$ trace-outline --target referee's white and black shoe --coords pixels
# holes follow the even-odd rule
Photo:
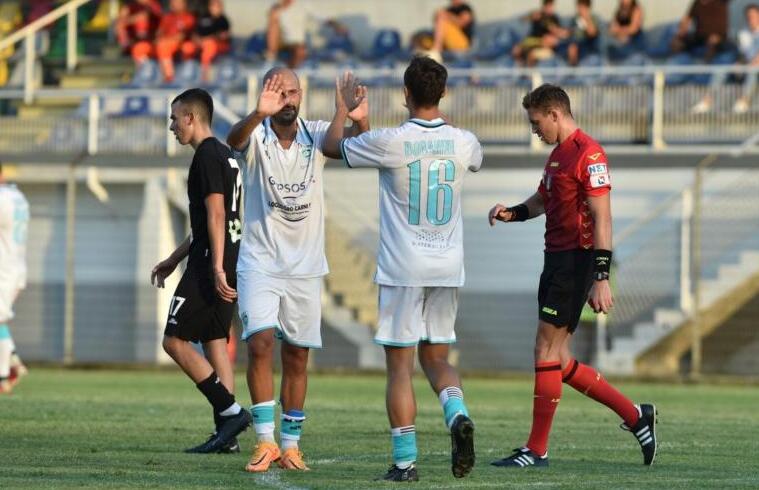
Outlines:
[[[622,429],[629,431],[635,436],[640,445],[644,460],[644,465],[652,465],[656,456],[658,442],[656,436],[657,411],[655,405],[651,404],[641,404],[636,406],[640,414],[639,420],[634,427],[630,428],[624,424],[620,425]]]
[[[525,447],[515,449],[512,455],[496,461],[491,462],[491,465],[499,467],[525,468],[528,467],[547,467],[549,464],[547,455],[540,456]]]

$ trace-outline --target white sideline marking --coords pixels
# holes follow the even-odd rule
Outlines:
[[[256,475],[256,479],[258,483],[274,488],[285,490],[309,490],[304,487],[292,486],[282,481],[280,475],[280,471],[275,470]]]

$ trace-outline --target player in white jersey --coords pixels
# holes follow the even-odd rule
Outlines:
[[[455,477],[467,476],[474,464],[473,425],[463,401],[460,379],[456,371],[448,362],[449,345],[456,340],[454,328],[458,299],[458,288],[464,284],[463,239],[461,208],[461,193],[466,172],[479,170],[482,160],[481,146],[473,133],[448,125],[437,106],[445,91],[447,73],[444,67],[429,58],[414,58],[404,74],[404,96],[411,118],[396,128],[372,130],[357,137],[340,139],[339,130],[344,124],[347,111],[357,102],[350,87],[338,98],[338,107],[324,148],[329,151],[339,144],[342,156],[349,167],[379,168],[380,202],[380,239],[375,280],[379,285],[379,324],[374,341],[384,346],[387,365],[387,405],[393,444],[393,464],[382,478],[386,480],[403,481],[418,479],[415,463],[417,454],[414,423],[416,408],[412,384],[415,347],[419,347],[420,364],[443,407],[446,424],[452,435],[452,471]]]
[[[299,445],[304,415],[309,348],[321,348],[321,279],[328,271],[324,248],[324,212],[322,178],[325,156],[339,158],[339,152],[327,153],[322,148],[329,122],[302,120],[298,116],[302,93],[297,75],[289,69],[275,67],[266,74],[256,109],[232,128],[226,142],[236,151],[243,171],[244,201],[243,236],[237,265],[239,310],[243,328],[242,339],[247,342],[249,359],[248,378],[257,443],[246,471],[265,472],[275,460],[284,469],[307,470]],[[275,404],[272,369],[275,337],[282,339],[281,357],[283,369],[280,395],[281,409],[281,450],[274,438],[274,420]],[[357,134],[368,129],[367,104],[363,102],[350,115],[356,121],[347,134]]]
[[[20,291],[26,287],[26,245],[29,216],[29,205],[21,191],[14,185],[6,182],[3,177],[2,168],[0,163],[0,393],[10,393],[13,387],[26,370],[15,351],[15,347],[8,324],[14,315],[12,307]]]

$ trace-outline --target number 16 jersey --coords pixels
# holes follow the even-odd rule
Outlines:
[[[461,194],[466,171],[478,171],[482,162],[482,149],[476,137],[470,132],[447,125],[443,119],[426,120],[413,118],[396,128],[373,130],[354,138],[345,138],[341,144],[341,155],[350,168],[366,167],[379,169],[380,235],[375,281],[380,285],[415,287],[461,287],[465,280],[463,256],[463,227],[461,211]]]

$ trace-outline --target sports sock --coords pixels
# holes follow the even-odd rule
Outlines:
[[[205,396],[216,412],[222,414],[229,409],[233,408],[236,404],[234,396],[227,390],[214,371],[208,378],[195,385]],[[238,411],[239,413],[239,404]]]
[[[535,376],[533,410],[533,422],[529,438],[526,447],[541,457],[547,453],[548,442],[552,421],[561,396],[562,384],[562,377],[561,366],[558,361],[536,362],[535,371]]]
[[[274,419],[274,415],[275,401],[272,400],[253,405],[250,409],[258,442],[275,442],[274,433],[275,426]]]
[[[578,391],[596,401],[608,407],[620,416],[628,427],[634,427],[639,418],[639,412],[632,402],[603,378],[601,374],[590,366],[580,363],[576,359],[572,359],[563,372],[563,381]]]
[[[454,386],[450,386],[441,390],[439,394],[439,398],[444,414],[444,419],[446,426],[450,429],[454,421],[458,415],[463,415],[468,416],[468,411],[465,405],[461,388]]]
[[[306,418],[303,411],[291,409],[286,412],[281,414],[281,427],[280,438],[282,449],[288,449],[292,447],[298,447],[300,436],[301,438],[302,425]]]
[[[417,460],[417,452],[415,426],[410,424],[410,426],[391,428],[393,461],[396,466],[401,469],[407,468]]]
[[[10,376],[11,360],[13,349],[13,344],[8,326],[4,324],[0,324],[0,380],[6,379]]]

